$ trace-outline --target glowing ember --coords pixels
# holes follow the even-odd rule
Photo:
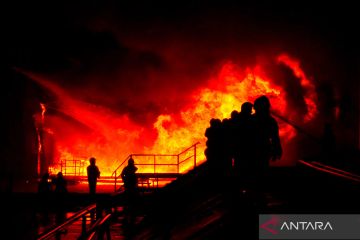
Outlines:
[[[42,109],[41,116],[42,123],[44,123],[45,117],[46,108],[45,104],[41,103],[40,102],[41,111]]]
[[[153,126],[156,136],[154,142],[150,145],[145,146],[143,139],[153,139],[149,129],[131,121],[127,115],[120,115],[106,108],[87,103],[74,99],[58,86],[34,74],[27,74],[33,79],[57,95],[59,102],[56,107],[56,111],[64,113],[84,126],[81,130],[75,124],[56,115],[48,116],[46,120],[49,132],[53,133],[56,139],[58,155],[54,161],[56,163],[49,169],[55,172],[60,171],[60,162],[66,160],[71,160],[78,163],[79,170],[78,174],[82,175],[87,172],[83,170],[88,164],[87,159],[92,156],[98,158],[97,165],[101,168],[102,176],[110,174],[130,153],[176,154],[197,142],[201,143],[196,150],[197,162],[205,161],[204,153],[206,140],[204,133],[209,124],[210,118],[217,118],[221,119],[228,118],[233,110],[239,110],[242,103],[246,101],[254,101],[259,95],[268,95],[276,113],[286,116],[286,93],[281,86],[276,86],[266,75],[261,66],[250,67],[242,69],[230,61],[223,65],[217,76],[208,80],[207,85],[194,91],[190,103],[182,109],[179,113],[159,115]],[[316,103],[317,98],[314,86],[302,70],[298,61],[282,53],[277,60],[289,67],[300,80],[307,109],[305,121],[309,121],[314,118],[317,112]],[[282,142],[285,143],[296,135],[296,131],[289,125],[279,122]],[[194,163],[190,161],[181,167],[181,171],[187,171]],[[164,159],[162,163],[173,163],[174,159]],[[141,159],[142,163],[150,163],[152,159]],[[45,105],[41,104],[43,117],[45,112]],[[162,167],[159,171],[167,172],[166,167]],[[73,171],[67,168],[68,173]]]

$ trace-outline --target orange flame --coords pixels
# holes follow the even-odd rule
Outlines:
[[[253,101],[261,95],[268,95],[276,112],[286,116],[286,104],[285,92],[282,87],[274,84],[259,65],[242,69],[230,61],[223,65],[219,73],[208,81],[207,85],[194,91],[190,103],[177,114],[160,114],[153,126],[157,134],[156,140],[149,146],[140,145],[142,139],[149,138],[149,130],[131,121],[127,115],[119,115],[108,109],[76,100],[71,97],[60,87],[38,76],[31,74],[31,77],[50,90],[56,93],[61,103],[58,110],[67,114],[91,129],[91,133],[82,133],[75,128],[69,131],[64,127],[65,123],[54,116],[52,120],[53,124],[51,131],[57,138],[57,149],[60,155],[51,169],[59,172],[61,160],[77,160],[80,168],[79,174],[86,174],[85,168],[89,157],[94,156],[98,159],[97,164],[100,168],[103,175],[111,175],[112,171],[131,153],[177,154],[187,147],[197,142],[201,142],[196,152],[196,157],[199,163],[205,161],[204,153],[206,140],[204,133],[209,124],[210,118],[217,118],[221,119],[228,118],[233,110],[239,110],[242,103],[246,101]],[[309,121],[314,118],[317,112],[316,102],[317,98],[314,86],[300,67],[300,62],[285,54],[278,56],[278,61],[290,67],[299,79],[304,91],[307,110],[305,121]],[[280,135],[284,143],[296,136],[295,128],[280,122]],[[191,161],[180,169],[185,171],[193,166]],[[43,116],[46,110],[45,105],[42,105]],[[150,162],[150,159],[143,159],[142,162]],[[166,172],[166,166],[159,170]],[[171,159],[162,159],[169,163]]]
[[[42,109],[41,115],[42,123],[44,123],[45,117],[46,108],[45,104],[41,103],[40,102],[41,111]]]
[[[41,103],[40,102],[41,112],[41,126],[38,126],[38,123],[36,123],[36,127],[37,139],[38,144],[37,155],[37,172],[39,176],[41,173],[41,156],[43,147],[42,144],[41,134],[40,129],[43,129],[44,125],[45,115],[46,109],[45,104]]]

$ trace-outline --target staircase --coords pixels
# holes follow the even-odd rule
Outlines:
[[[138,169],[137,175],[140,188],[141,187],[154,188],[158,188],[163,183],[167,183],[172,181],[184,173],[190,170],[195,168],[197,164],[196,150],[199,143],[198,142],[187,148],[178,154],[131,154],[126,158],[123,161],[114,171],[111,176],[114,180],[114,192],[121,190],[120,183],[122,183],[121,176],[121,172],[127,163],[130,158],[134,159],[135,165]]]

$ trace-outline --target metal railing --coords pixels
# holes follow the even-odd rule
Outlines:
[[[193,159],[193,168],[195,168],[197,164],[196,154],[197,154],[196,150],[197,146],[201,142],[198,142],[187,148],[178,154],[131,154],[125,158],[121,164],[115,169],[111,176],[114,178],[114,186],[115,192],[117,189],[117,183],[120,178],[121,180],[121,172],[124,167],[129,159],[132,158],[135,160],[135,164],[138,168],[138,173],[146,173],[156,175],[163,173],[172,174],[179,174],[183,173],[186,169],[186,163]]]
[[[298,163],[316,170],[327,173],[328,174],[346,179],[359,184],[360,182],[360,176],[353,173],[352,173],[336,168],[317,162],[307,162],[303,160],[299,160]]]
[[[38,240],[44,240],[49,239],[53,237],[55,237],[59,238],[63,229],[69,226],[76,221],[77,221],[82,218],[82,234],[86,234],[86,215],[90,214],[90,216],[95,216],[96,208],[96,204],[93,204],[79,211],[72,216],[63,223],[55,227],[40,235],[37,239]]]
[[[110,223],[112,215],[111,214],[107,214],[106,216],[102,218],[97,220],[94,224],[81,238],[82,239],[90,240],[97,239],[104,239],[104,235],[106,234],[106,239],[111,239],[110,227]]]
[[[71,159],[61,159],[60,168],[60,169],[64,176],[85,176],[85,171],[84,173],[85,165],[85,160]]]

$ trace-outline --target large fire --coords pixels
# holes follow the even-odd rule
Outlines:
[[[265,95],[269,97],[276,114],[288,117],[287,112],[286,91],[280,86],[276,85],[266,74],[260,65],[245,68],[241,68],[232,62],[225,62],[218,74],[208,81],[206,86],[199,88],[193,92],[191,101],[178,113],[170,114],[162,114],[157,117],[157,121],[153,123],[153,129],[149,129],[134,122],[125,114],[121,115],[104,107],[84,102],[69,95],[65,90],[51,82],[34,74],[27,73],[30,77],[55,94],[59,100],[55,107],[50,104],[46,106],[65,116],[71,117],[72,121],[66,120],[59,114],[47,114],[44,120],[45,105],[41,105],[42,111],[40,118],[44,127],[53,135],[56,142],[56,153],[51,161],[50,171],[56,172],[61,170],[60,162],[66,160],[79,160],[79,175],[85,174],[84,170],[88,163],[87,159],[92,156],[97,158],[97,164],[101,170],[102,175],[111,175],[113,170],[131,153],[177,154],[186,148],[198,142],[196,157],[198,163],[205,161],[204,153],[206,140],[204,133],[209,124],[210,118],[217,118],[221,119],[228,118],[233,110],[239,110],[242,103],[246,101],[254,101],[259,95]],[[303,89],[307,112],[303,119],[307,122],[314,118],[317,112],[316,104],[317,98],[315,87],[301,68],[299,61],[285,54],[280,54],[277,59],[278,63],[284,64],[292,70],[294,75],[300,80],[300,84]],[[283,144],[296,136],[296,130],[289,125],[280,121],[280,133]],[[181,170],[185,171],[192,167],[194,163],[190,162]],[[153,139],[149,145],[144,139]],[[155,136],[150,134],[155,131]],[[164,167],[161,171],[167,171]]]

